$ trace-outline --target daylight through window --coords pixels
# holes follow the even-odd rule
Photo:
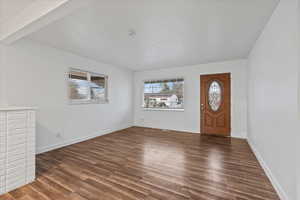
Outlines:
[[[73,69],[72,68],[69,72],[69,98],[72,104],[73,103],[102,103],[107,102],[107,76],[95,73],[89,72]]]
[[[149,81],[145,81],[144,84],[144,100],[143,107],[149,109],[184,109],[184,79],[180,78],[180,79],[155,80]]]

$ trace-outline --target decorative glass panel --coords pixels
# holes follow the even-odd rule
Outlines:
[[[215,81],[213,81],[210,85],[208,92],[208,96],[209,104],[211,108],[213,111],[217,111],[219,108],[221,104],[222,98],[222,90],[220,85],[219,82]]]

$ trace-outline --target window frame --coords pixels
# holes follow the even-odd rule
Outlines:
[[[109,103],[108,96],[108,77],[107,75],[89,71],[71,67],[66,74],[67,83],[68,91],[68,100],[70,105],[91,104],[105,104]],[[91,99],[91,90],[89,86],[89,90],[88,99],[72,99],[70,98],[71,94],[70,83],[69,84],[70,78],[70,72],[73,72],[71,71],[87,73],[87,81],[91,82],[91,78],[92,76],[96,76],[103,77],[105,80],[105,86],[104,90],[105,90],[104,94],[105,98],[104,100],[96,99]]]
[[[185,110],[185,78],[183,77],[178,77],[174,78],[164,78],[152,79],[148,79],[142,80],[142,90],[141,88],[142,94],[142,101],[141,108],[145,111],[169,111],[184,112]],[[182,90],[183,100],[182,99],[183,104],[183,108],[148,108],[144,106],[144,102],[145,96],[144,90],[145,86],[145,82],[158,81],[173,80],[177,80],[182,79],[183,81],[183,86]]]

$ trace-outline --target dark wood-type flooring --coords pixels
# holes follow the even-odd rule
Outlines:
[[[37,179],[33,183],[11,192],[0,196],[0,200],[121,200],[134,200],[138,199],[147,200],[273,200],[279,199],[246,141],[247,140],[204,136],[197,134],[134,127],[66,147],[38,155],[37,160]]]

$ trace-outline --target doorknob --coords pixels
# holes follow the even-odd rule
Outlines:
[[[201,104],[201,110],[204,110],[204,104]]]

